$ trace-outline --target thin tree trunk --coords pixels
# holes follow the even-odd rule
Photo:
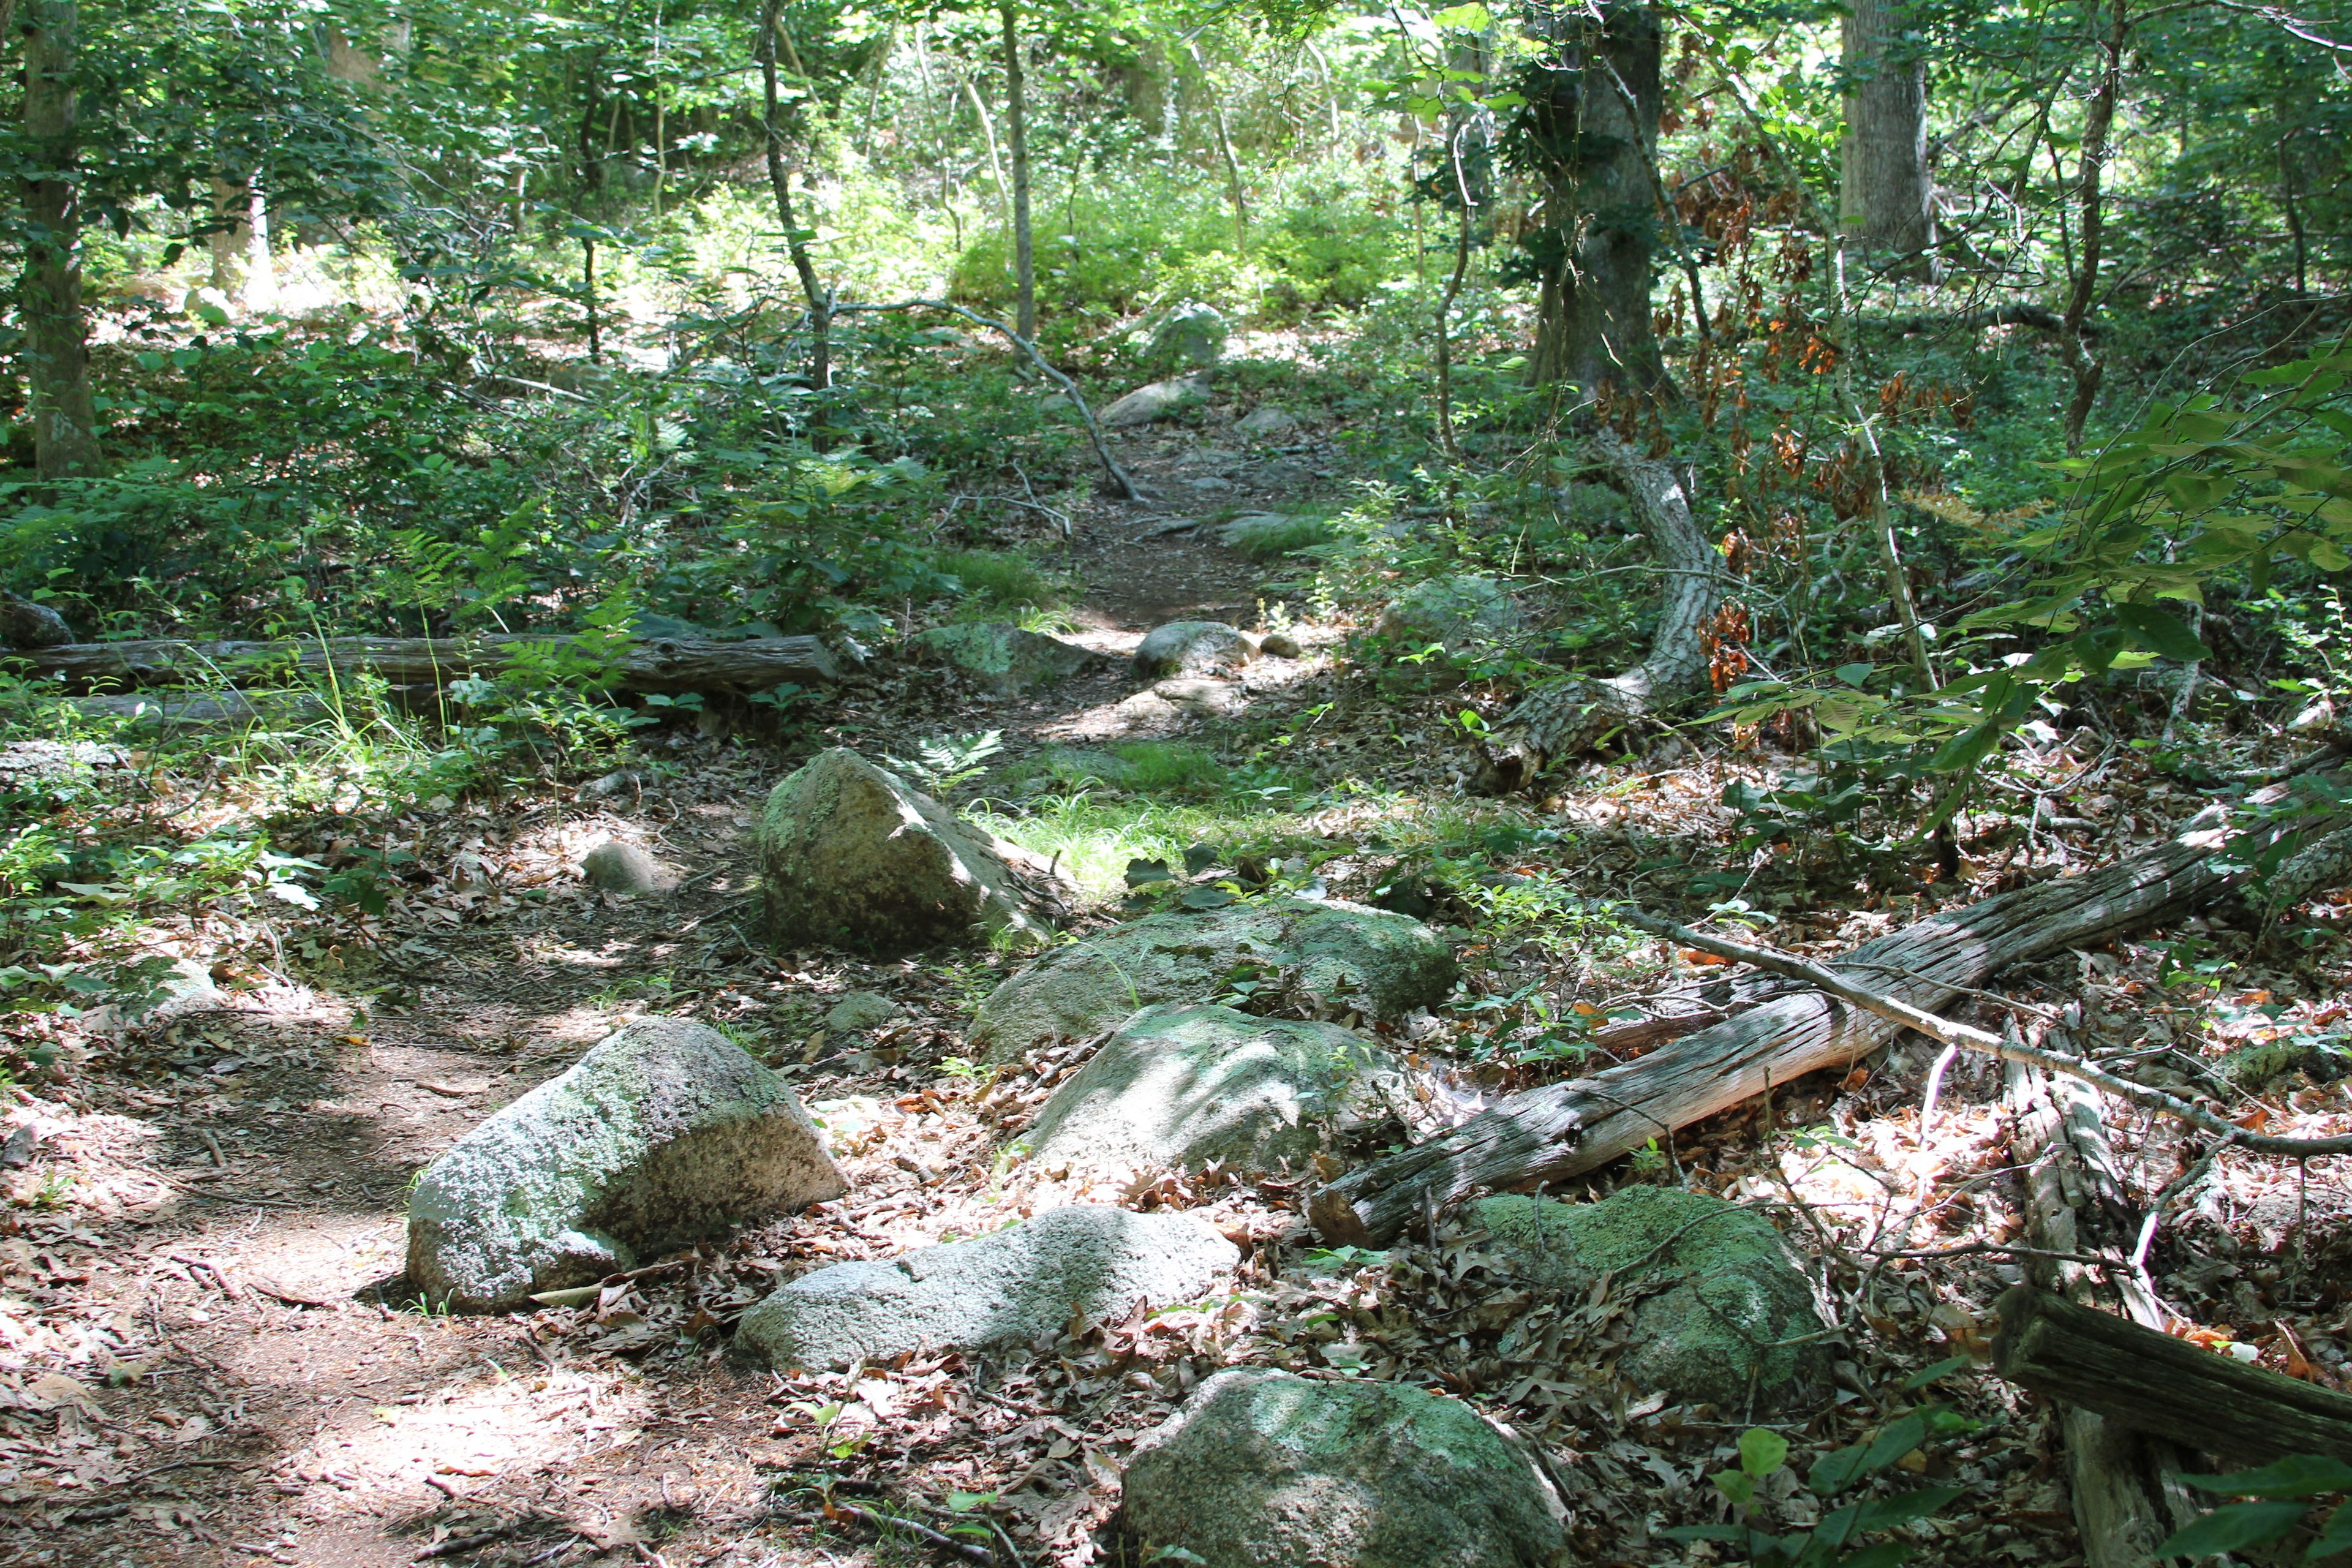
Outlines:
[[[82,477],[97,473],[101,462],[82,298],[78,196],[74,173],[78,161],[76,60],[78,9],[71,0],[27,0],[19,14],[25,48],[25,129],[37,176],[22,182],[26,225],[25,266],[19,297],[37,472],[44,479]]]
[[[583,289],[586,317],[589,355],[592,363],[601,363],[603,359],[602,329],[596,275],[596,243],[593,236],[583,235],[581,241],[583,247]]]
[[[1844,187],[1852,232],[1872,248],[1915,259],[1909,270],[1924,273],[1936,239],[1933,184],[1928,163],[1926,59],[1903,37],[1908,11],[1903,0],[1853,0],[1843,24],[1843,64],[1853,82],[1847,98],[1848,133],[1844,145]]]
[[[994,120],[972,79],[967,76],[961,82],[961,88],[975,112],[983,132],[992,176],[1005,222],[1010,225],[1012,211],[1010,189],[1001,153]]]
[[[1016,5],[1008,1],[1000,7],[1003,59],[1007,80],[1007,132],[1010,147],[1016,302],[1015,328],[1023,338],[1034,341],[1036,333],[1034,247],[1030,200],[1030,167],[1027,144],[1024,77]]]
[[[2061,321],[2060,348],[2075,384],[2065,416],[2064,439],[2070,456],[2080,452],[2086,420],[2103,380],[2104,363],[2090,352],[2084,326],[2097,290],[2104,237],[2103,176],[2132,22],[2128,0],[2113,0],[2107,32],[2101,43],[2102,60],[2098,84],[2087,106],[2080,142],[2077,190],[2080,241],[2069,298]]]
[[[1456,127],[1448,142],[1450,163],[1460,210],[1454,268],[1435,310],[1435,352],[1439,434],[1448,459],[1458,463],[1460,456],[1454,419],[1451,378],[1451,348],[1452,311],[1464,284],[1471,243],[1475,205],[1471,196],[1461,157],[1461,140],[1469,131],[1468,123]],[[1458,476],[1449,475],[1449,511],[1453,489],[1458,482]]]
[[[819,393],[830,387],[830,329],[833,311],[831,294],[819,284],[804,231],[795,215],[783,153],[783,133],[780,121],[776,48],[782,0],[769,0],[762,16],[759,50],[763,95],[763,137],[766,170],[792,263],[802,285],[812,323],[811,384]]]

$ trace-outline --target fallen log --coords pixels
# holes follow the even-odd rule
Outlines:
[[[1653,549],[1653,569],[1663,581],[1663,606],[1649,656],[1620,675],[1600,679],[1575,675],[1544,682],[1530,688],[1484,743],[1483,784],[1495,793],[1509,793],[1528,785],[1552,763],[1581,753],[1618,729],[1700,689],[1709,666],[1701,633],[1722,605],[1729,581],[1722,558],[1696,526],[1682,479],[1669,462],[1643,456],[1611,430],[1597,433],[1592,443],[1640,520]]]
[[[525,634],[437,638],[354,637],[276,641],[194,641],[170,639],[73,644],[10,652],[0,658],[77,689],[177,684],[236,685],[295,675],[368,672],[394,686],[437,686],[467,675],[495,675],[537,649],[567,650],[579,645],[567,636]],[[764,690],[783,683],[823,686],[840,679],[840,666],[825,645],[814,636],[730,640],[656,637],[629,642],[618,654],[617,689],[654,692]]]
[[[1736,1015],[1653,1054],[1601,1072],[1514,1095],[1441,1135],[1348,1173],[1316,1194],[1310,1221],[1327,1239],[1358,1245],[1385,1245],[1419,1219],[1427,1205],[1442,1209],[1480,1190],[1559,1180],[1597,1168],[1654,1139],[1667,1142],[1675,1131],[1820,1068],[1851,1063],[1890,1041],[1906,1026],[1778,976],[1752,973],[1734,981],[1727,1005]],[[2268,824],[2233,838],[2218,806],[2200,814],[2177,836],[2101,871],[2048,881],[1938,914],[1865,944],[1830,967],[1869,981],[1912,1007],[1932,1009],[2000,969],[2194,908],[2230,889],[2281,829]],[[2305,819],[2308,831],[2323,831],[2334,822]]]
[[[1992,1352],[1992,1369],[2006,1380],[2200,1453],[2256,1464],[2307,1453],[2352,1461],[2352,1396],[2294,1379],[2032,1286],[2021,1285],[2003,1294]]]

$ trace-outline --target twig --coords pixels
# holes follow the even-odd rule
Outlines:
[[[490,1545],[521,1532],[530,1521],[518,1521],[467,1536],[453,1537],[420,1551],[411,1562],[422,1562],[453,1556]]]
[[[935,1547],[987,1568],[992,1568],[997,1555],[992,1550],[960,1541],[912,1520],[886,1514],[843,1502],[829,1502],[830,1514],[809,1510],[786,1510],[785,1517],[798,1523],[822,1525],[832,1521],[831,1515],[853,1518],[866,1523],[887,1535],[891,1531],[900,1531]]]
[[[1707,936],[1678,924],[1620,907],[1616,916],[1633,927],[1808,984],[1863,1009],[1908,1027],[1937,1042],[2064,1074],[2255,1152],[2296,1157],[2352,1152],[2352,1136],[2319,1139],[2282,1138],[2252,1131],[2170,1094],[2116,1077],[2079,1058],[2031,1046],[1957,1023],[1863,987],[1822,967],[1785,953]]]

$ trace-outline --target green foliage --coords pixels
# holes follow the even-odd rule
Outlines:
[[[2249,1500],[2222,1504],[2172,1535],[2158,1550],[2159,1555],[2202,1559],[2275,1542],[2304,1531],[2306,1520],[2322,1500],[2352,1492],[2352,1467],[2332,1458],[2296,1455],[2258,1469],[2224,1476],[2183,1476],[2189,1485],[2216,1495]],[[2313,1563],[2352,1549],[2352,1507],[2338,1503],[2313,1532],[2302,1558]]]
[[[1962,1495],[1961,1487],[1937,1486],[1866,1499],[1827,1510],[1811,1527],[1778,1537],[1756,1527],[1762,1489],[1784,1469],[1790,1450],[1787,1439],[1766,1428],[1750,1428],[1738,1441],[1738,1465],[1708,1478],[1737,1516],[1736,1524],[1681,1527],[1660,1532],[1675,1540],[1719,1542],[1729,1545],[1757,1568],[1890,1568],[1909,1559],[1910,1547],[1896,1541],[1860,1546],[1861,1538],[1893,1530],[1932,1515]],[[1965,1429],[1969,1424],[1941,1406],[1929,1405],[1897,1417],[1868,1441],[1832,1452],[1816,1461],[1806,1480],[1807,1489],[1823,1503],[1866,1482],[1939,1432]]]

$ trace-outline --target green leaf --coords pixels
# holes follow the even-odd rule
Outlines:
[[[2199,1489],[2228,1496],[2281,1499],[2306,1498],[2324,1493],[2352,1491],[2352,1466],[2332,1458],[2303,1455],[2286,1458],[2261,1468],[2226,1475],[2182,1475],[2182,1481]]]
[[[1915,1373],[1904,1381],[1900,1386],[1906,1391],[1916,1391],[1970,1365],[1972,1358],[1963,1353],[1939,1362]]]
[[[1920,1445],[1927,1434],[1927,1422],[1921,1415],[1914,1413],[1901,1417],[1885,1427],[1870,1445],[1862,1462],[1864,1473],[1876,1472]]]
[[[1755,1492],[1755,1479],[1747,1473],[1738,1470],[1727,1470],[1715,1473],[1710,1479],[1718,1491],[1736,1506],[1745,1508],[1751,1504]]]
[[[2201,1518],[2164,1542],[2157,1550],[2158,1556],[2212,1556],[2277,1540],[2294,1531],[2308,1509],[2300,1502],[2264,1501],[2228,1504]]]
[[[1878,1543],[1846,1556],[1839,1561],[1837,1568],[1897,1568],[1911,1559],[1912,1548],[1907,1544],[1889,1542]]]
[[[1855,1531],[1874,1531],[1914,1521],[1935,1513],[1965,1493],[1964,1488],[1949,1486],[1925,1488],[1886,1498],[1870,1500],[1859,1505],[1855,1514]]]
[[[2306,1553],[2306,1560],[2313,1561],[2352,1548],[2352,1506],[2340,1506],[2331,1513]]]
[[[2210,653],[2183,622],[2167,611],[2149,605],[2126,604],[2116,605],[2116,617],[2137,645],[2162,657],[2183,662],[2198,662],[2210,658]]]
[[[1839,666],[1833,672],[1837,679],[1847,685],[1857,688],[1862,688],[1875,667],[1866,662],[1859,662]]]
[[[1776,1472],[1785,1464],[1789,1447],[1787,1440],[1780,1435],[1766,1428],[1748,1428],[1738,1441],[1741,1469],[1749,1477],[1761,1479]]]

